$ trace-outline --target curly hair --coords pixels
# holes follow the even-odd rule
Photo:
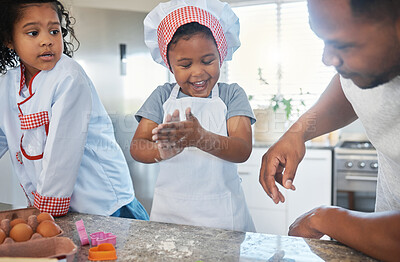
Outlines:
[[[61,2],[54,0],[0,0],[0,41],[1,45],[0,50],[0,74],[5,74],[9,68],[13,68],[19,65],[19,58],[17,53],[7,47],[8,43],[12,42],[12,39],[14,24],[20,20],[23,14],[23,7],[28,4],[45,3],[51,3],[56,11],[61,24],[61,31],[64,44],[63,53],[71,57],[75,51],[79,48],[80,43],[76,37],[73,27],[75,20],[64,7]],[[65,38],[69,34],[70,42]],[[77,47],[75,48],[73,41],[76,41]]]

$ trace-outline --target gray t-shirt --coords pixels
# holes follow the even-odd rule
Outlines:
[[[226,105],[227,107],[227,112],[226,119],[236,116],[246,116],[250,118],[252,124],[254,124],[256,120],[252,109],[250,105],[245,91],[237,84],[218,83],[219,92],[219,96]],[[136,114],[135,117],[138,122],[144,117],[160,125],[163,121],[164,115],[163,105],[169,97],[176,83],[168,83],[157,87],[148,98]],[[187,95],[180,91],[177,98],[187,97]]]
[[[356,86],[351,80],[347,79],[341,78],[341,84],[345,95],[352,105],[357,115],[365,128],[367,136],[376,149],[378,154],[378,162],[379,164],[375,211],[400,210],[400,108],[400,75],[386,84],[369,89],[362,89]]]

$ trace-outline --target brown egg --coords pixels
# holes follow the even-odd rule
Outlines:
[[[54,221],[54,219],[52,215],[46,212],[44,212],[40,213],[37,217],[38,224],[39,223],[43,222],[41,221],[49,220]]]
[[[21,242],[29,240],[33,234],[33,231],[31,227],[27,224],[23,223],[20,223],[16,225],[10,230],[10,236],[13,240],[17,242]]]
[[[21,218],[15,218],[17,219],[13,219],[10,223],[11,228],[20,223],[24,223],[27,224],[26,220],[25,220]]]
[[[43,221],[37,226],[36,231],[36,232],[40,234],[44,237],[50,237],[58,235],[61,231],[61,229],[54,221],[46,220],[44,221]]]
[[[6,237],[6,236],[5,232],[1,229],[0,230],[0,243],[1,245],[4,241]]]

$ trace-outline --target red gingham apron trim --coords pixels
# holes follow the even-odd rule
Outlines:
[[[34,206],[40,210],[41,212],[45,212],[49,213],[55,217],[66,215],[69,209],[70,205],[70,201],[71,197],[60,198],[54,197],[48,197],[42,196],[36,192],[32,192],[34,195]]]
[[[185,24],[193,22],[197,22],[209,28],[211,31],[217,44],[218,49],[220,56],[220,64],[221,66],[227,54],[227,44],[225,35],[223,31],[222,27],[217,19],[212,15],[208,12],[204,10],[197,7],[191,6],[187,6],[176,10],[167,15],[161,22],[157,29],[158,42],[160,50],[160,53],[166,65],[171,69],[168,63],[167,56],[167,47],[177,29],[181,26]]]
[[[16,154],[16,158],[18,162],[19,162],[22,166],[23,162],[20,156],[20,152],[17,152]]]
[[[19,114],[19,118],[21,122],[21,130],[25,130],[34,129],[44,125],[49,125],[49,118],[48,113],[47,111],[43,111],[37,113],[26,115]]]
[[[25,73],[26,69],[24,65],[21,62],[21,67],[20,65],[21,70],[20,87],[19,94],[21,97],[23,87],[25,86],[26,82]],[[40,69],[31,79],[29,83],[28,88],[30,96],[31,97],[33,95],[32,90],[32,84],[33,80],[41,71]]]
[[[20,67],[21,69],[21,74],[20,85],[19,94],[21,97],[23,87],[25,86],[25,67],[22,63]]]
[[[28,115],[25,116],[19,113],[19,117],[21,122],[21,130],[25,130],[34,129],[39,127],[43,125],[45,125],[45,131],[47,136],[49,129],[49,121],[48,112],[46,111]],[[22,155],[29,160],[38,160],[43,158],[43,153],[39,155],[33,156],[28,155],[22,146],[22,141],[24,136],[22,135],[20,143],[20,148]],[[22,164],[18,157],[18,153],[17,152],[17,157],[18,161]]]

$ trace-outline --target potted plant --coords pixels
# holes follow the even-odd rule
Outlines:
[[[300,112],[300,108],[295,106],[293,97],[288,98],[281,94],[278,89],[278,93],[273,95],[272,96],[267,103],[261,106],[259,104],[254,111],[257,121],[254,126],[254,137],[256,142],[260,142],[268,144],[272,144],[280,138],[287,129],[290,124],[291,119],[297,112],[297,116]],[[258,72],[259,80],[262,85],[269,85],[269,83],[263,78],[262,73],[262,69],[259,67]],[[304,99],[299,99],[299,105],[305,107]],[[253,100],[255,96],[249,96],[249,101]],[[299,96],[303,95],[301,88]]]

